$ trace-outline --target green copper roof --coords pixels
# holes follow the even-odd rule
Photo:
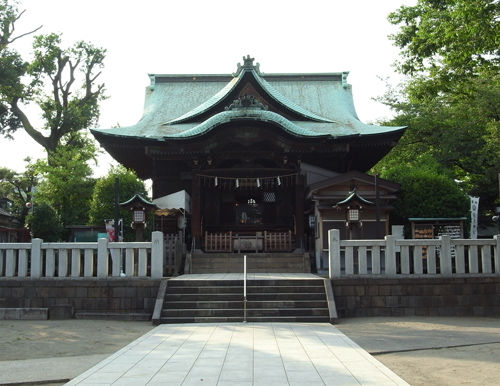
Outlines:
[[[376,204],[364,198],[357,193],[356,189],[352,191],[351,191],[347,198],[337,203],[334,207],[336,206],[340,206],[345,205],[354,200],[355,199],[359,200],[360,202],[365,204],[368,205],[374,205]]]
[[[136,202],[142,204],[149,207],[155,207],[156,209],[156,204],[148,200],[140,194],[136,193],[135,195],[128,200],[119,204],[120,206],[124,206],[125,207],[130,206],[134,203]]]
[[[234,78],[221,90],[203,103],[179,117],[166,123],[171,124],[182,123],[199,115],[203,113],[208,110],[222,100],[239,82],[241,78]]]
[[[239,110],[225,111],[217,114],[196,126],[179,134],[171,137],[181,138],[181,136],[185,138],[197,136],[205,133],[222,124],[234,121],[247,121],[251,120],[272,123],[276,124],[288,132],[294,135],[299,136],[311,137],[318,136],[316,132],[303,128],[297,125],[278,114],[267,110],[251,109],[237,109]]]
[[[296,74],[265,74],[260,72],[258,65],[253,65],[253,58],[246,57],[235,74],[207,75],[151,75],[151,84],[146,90],[146,97],[143,116],[138,123],[132,126],[107,129],[97,129],[92,131],[100,136],[145,139],[161,141],[188,138],[201,135],[224,123],[239,120],[246,121],[253,120],[275,124],[290,134],[304,137],[325,136],[335,138],[350,136],[368,136],[400,131],[405,127],[391,127],[365,124],[359,120],[354,107],[351,88],[345,79],[348,73]],[[256,83],[263,93],[264,99],[271,100],[283,110],[283,115],[293,116],[293,119],[285,118],[276,109],[272,112],[265,109],[265,106],[242,106],[238,109],[223,110],[233,104],[231,93],[242,82],[247,80]],[[202,115],[215,108],[213,116]]]
[[[332,122],[332,121],[311,112],[298,105],[287,98],[280,93],[261,77],[257,68],[252,65],[246,65],[239,71],[238,75],[234,78],[222,89],[216,94],[198,106],[179,117],[166,123],[169,124],[183,123],[196,118],[196,117],[212,108],[222,101],[239,85],[246,74],[250,74],[270,97],[284,108],[290,110],[304,118],[319,122]]]

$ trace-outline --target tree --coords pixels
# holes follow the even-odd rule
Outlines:
[[[78,132],[96,123],[99,113],[99,103],[104,97],[104,84],[98,82],[106,51],[86,42],[81,41],[68,48],[62,48],[61,35],[51,34],[36,36],[33,43],[33,59],[28,63],[12,47],[13,42],[26,34],[14,36],[15,22],[23,15],[18,10],[16,1],[0,0],[0,133],[9,136],[21,127],[37,142],[46,149],[49,156],[55,151],[65,137]],[[25,107],[33,102],[41,109],[42,122],[39,126],[27,116]]]
[[[97,180],[92,197],[89,215],[89,222],[94,225],[103,224],[105,219],[114,219],[114,193],[115,179],[119,178],[119,202],[124,202],[137,193],[142,194],[145,198],[147,195],[143,181],[139,180],[133,171],[127,169],[122,166],[118,166],[111,169],[108,175]],[[120,217],[124,222],[124,237],[128,240],[133,240],[135,234],[130,227],[132,220],[132,216],[130,211],[120,208]]]
[[[399,195],[394,204],[396,217],[400,220],[406,221],[409,217],[466,217],[469,209],[469,199],[453,180],[448,176],[436,173],[437,170],[425,167],[406,169],[394,168],[383,173],[382,177],[395,181],[401,185],[401,190]]]
[[[392,37],[396,46],[401,47],[401,60],[398,64],[398,70],[409,77],[399,90],[389,90],[382,100],[397,112],[396,118],[386,123],[409,126],[406,133],[390,155],[377,166],[379,170],[399,164],[401,168],[411,166],[420,159],[433,160],[439,164],[440,172],[459,181],[462,189],[469,194],[480,196],[483,208],[492,208],[498,196],[497,174],[500,169],[500,56],[500,25],[498,1],[490,0],[418,0],[416,6],[404,6],[389,15],[389,21],[399,27],[399,31]]]
[[[28,221],[30,225],[31,233],[34,238],[40,238],[45,241],[49,242],[60,241],[63,237],[63,225],[59,216],[55,209],[47,203],[42,202],[38,204],[32,213],[28,217]]]
[[[36,169],[40,174],[41,178],[35,198],[36,203],[46,203],[55,210],[64,226],[87,223],[92,194],[95,181],[92,177],[92,170],[89,164],[95,157],[96,149],[93,141],[80,134],[74,133],[68,138],[64,138],[64,143],[71,143],[67,146],[61,146],[51,153],[49,160],[41,160],[36,163]]]
[[[396,46],[402,49],[401,54],[402,59],[399,63],[400,72],[411,75],[426,74],[434,81],[445,83],[475,77],[482,73],[498,73],[500,54],[500,21],[498,17],[499,5],[497,0],[418,0],[415,6],[403,6],[389,15],[388,20],[393,24],[399,26],[399,31],[391,36]]]
[[[27,159],[27,167],[25,173],[18,173],[10,169],[1,167],[0,170],[0,198],[8,199],[11,203],[11,211],[21,226],[25,225],[29,209],[26,203],[32,203],[34,187],[37,185],[37,174],[29,159]]]

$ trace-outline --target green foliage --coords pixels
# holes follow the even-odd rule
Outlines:
[[[40,238],[48,242],[61,241],[63,236],[63,225],[57,211],[47,203],[43,202],[36,204],[33,208],[33,210],[28,217],[28,221],[32,234],[33,238]]]
[[[33,61],[27,62],[10,46],[13,41],[34,31],[13,37],[15,23],[23,13],[18,11],[16,2],[0,0],[0,133],[8,137],[21,127],[36,141],[46,149],[49,156],[63,142],[65,137],[94,125],[99,115],[99,103],[104,97],[104,85],[97,82],[100,75],[106,51],[86,42],[81,41],[68,48],[62,48],[61,35],[51,34],[36,36],[33,43]],[[26,106],[35,103],[41,111],[42,121],[41,125],[34,125],[25,112]]]
[[[388,19],[393,24],[399,26],[399,31],[391,37],[394,41],[395,45],[401,48],[402,62],[399,63],[399,70],[406,74],[414,74],[426,72],[435,80],[446,82],[464,77],[469,78],[475,76],[480,72],[496,70],[499,64],[500,44],[500,18],[498,17],[499,7],[497,0],[418,0],[415,6],[403,6],[389,15]]]
[[[463,217],[467,216],[469,208],[469,199],[452,179],[447,176],[436,174],[435,170],[423,168],[419,169],[406,169],[398,168],[386,173],[383,177],[401,184],[401,191],[394,205],[395,207],[396,216],[404,220],[410,217]]]
[[[8,105],[8,98],[4,98],[7,95],[23,94],[23,89],[20,80],[22,76],[26,72],[27,66],[18,53],[10,49],[9,46],[16,38],[12,36],[13,32],[14,24],[19,14],[17,7],[17,2],[10,2],[6,0],[0,0],[0,128],[6,137],[10,137],[13,132],[17,130],[21,123],[17,116],[14,115]]]
[[[397,112],[396,117],[386,124],[409,126],[406,133],[390,154],[376,166],[377,170],[418,167],[428,164],[434,171],[459,181],[463,192],[480,197],[483,210],[491,209],[498,198],[498,173],[500,169],[500,40],[500,25],[498,15],[498,2],[493,0],[418,0],[416,6],[404,6],[389,15],[389,22],[399,26],[399,30],[392,38],[397,46],[401,48],[401,61],[398,68],[401,73],[412,76],[397,90],[390,89],[381,100]]]
[[[141,180],[139,180],[133,171],[127,169],[122,166],[118,166],[111,169],[108,175],[97,180],[92,196],[89,214],[89,223],[96,225],[103,225],[105,219],[114,219],[114,194],[115,178],[119,178],[119,202],[125,202],[138,192],[146,198],[147,195],[144,184]],[[124,236],[125,240],[134,240],[135,234],[130,227],[132,220],[131,211],[120,208],[120,217],[124,222]]]
[[[38,161],[35,168],[42,176],[36,195],[36,204],[43,203],[47,204],[55,210],[64,225],[87,224],[91,198],[95,181],[92,177],[92,170],[88,163],[95,158],[96,150],[93,142],[84,136],[74,134],[70,137],[65,139],[66,146],[60,146],[52,153],[47,161]]]
[[[32,193],[37,183],[37,179],[36,172],[31,164],[29,159],[27,159],[27,167],[25,173],[18,173],[5,167],[0,167],[0,198],[7,198],[12,205],[9,209],[18,221],[21,227],[25,225],[25,221],[29,210],[26,205],[28,202],[32,202]]]
[[[410,126],[404,136],[390,154],[375,168],[379,171],[390,166],[400,166],[414,165],[421,159],[439,164],[441,173],[445,173],[460,181],[463,189],[470,194],[481,197],[482,204],[493,206],[498,194],[497,174],[500,169],[500,76],[495,76],[487,82],[481,79],[471,81],[466,95],[455,93],[444,93],[432,98],[417,98],[412,95],[399,96],[394,94],[387,96],[385,101],[397,110],[398,114],[391,124]],[[408,87],[412,87],[417,81],[413,80]]]

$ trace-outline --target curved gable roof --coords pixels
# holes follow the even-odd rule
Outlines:
[[[398,139],[405,127],[395,127],[371,125],[361,122],[355,112],[350,85],[346,81],[347,73],[291,74],[262,74],[252,58],[246,57],[235,74],[189,75],[151,75],[151,84],[146,90],[146,98],[143,116],[135,125],[108,129],[92,129],[93,134],[99,137],[99,141],[107,139],[111,141],[116,138],[127,138],[140,140],[167,141],[171,139],[186,139],[206,133],[214,127],[227,121],[248,120],[252,117],[257,121],[272,122],[291,134],[300,137],[328,137],[332,139],[355,137],[380,136]],[[258,112],[245,106],[239,112],[227,110],[235,99],[242,96],[247,85],[272,106],[273,112],[262,109]]]
[[[237,87],[243,83],[245,78],[250,77],[260,86],[267,97],[275,102],[285,110],[304,119],[317,122],[332,123],[333,121],[311,112],[295,103],[283,95],[260,76],[260,72],[257,67],[253,65],[253,58],[245,58],[245,64],[239,67],[238,71],[234,78],[225,85],[221,90],[201,104],[177,118],[170,120],[164,124],[168,125],[193,122],[201,115],[206,113],[215,108],[228,105],[233,101],[230,96]]]
[[[258,109],[234,109],[236,110],[225,111],[217,114],[211,117],[192,128],[176,135],[175,138],[187,138],[205,134],[219,125],[233,121],[239,121],[258,120],[262,122],[274,123],[275,124],[291,134],[296,136],[309,137],[316,137],[319,135],[315,132],[301,127],[291,121],[276,113],[270,111]]]

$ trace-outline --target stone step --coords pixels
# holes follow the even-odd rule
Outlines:
[[[247,271],[251,273],[263,273],[267,272],[280,273],[286,272],[291,273],[299,273],[310,272],[310,259],[308,254],[300,253],[247,253]],[[191,258],[191,273],[239,273],[243,271],[243,254],[227,253],[194,253]]]
[[[247,279],[247,286],[294,286],[298,285],[303,286],[323,286],[323,278],[313,278],[309,279]],[[192,287],[211,286],[243,286],[243,279],[235,280],[200,280],[196,279],[190,280],[174,279],[168,281],[168,288],[177,287],[187,287],[194,286]]]
[[[244,259],[244,255],[246,255],[247,265],[252,263],[263,262],[271,263],[275,262],[298,261],[304,262],[303,261],[309,258],[308,254],[300,253],[248,253],[244,254],[232,253],[193,253],[191,257],[192,261],[204,261],[234,263],[243,265]]]
[[[243,300],[235,300],[231,301],[184,301],[166,302],[163,310],[170,309],[222,309],[229,308],[227,309],[238,308],[243,309]],[[316,308],[327,308],[328,306],[326,300],[303,301],[282,300],[284,301],[247,301],[247,308],[305,308],[309,307]]]
[[[244,313],[243,290],[243,280],[170,280],[167,285],[162,309],[155,321],[161,323],[219,322],[242,321]],[[294,279],[248,280],[246,309],[247,321],[283,321],[328,322],[330,319],[323,278],[316,279]]]
[[[215,317],[171,317],[165,318],[167,317],[161,317],[159,321],[160,324],[195,323],[226,323],[243,322],[243,316],[230,317],[220,316]]]
[[[278,293],[320,293],[324,293],[324,287],[321,283],[321,286],[247,286],[247,294],[262,293],[267,293],[271,292]],[[244,290],[242,286],[235,287],[233,286],[206,286],[202,287],[172,287],[167,290],[169,294],[211,294],[209,293],[222,294],[224,293],[233,294],[243,293]]]
[[[323,323],[327,323],[330,321],[328,316],[291,316],[257,317],[247,317],[247,322],[284,322],[282,323],[291,322],[302,322]],[[178,317],[160,318],[159,323],[213,323],[238,322],[243,322],[243,316],[238,317]]]
[[[282,308],[278,309],[274,308],[269,309],[263,308],[252,308],[254,309],[247,308],[247,317],[259,317],[298,316],[328,316],[328,308]],[[167,318],[174,317],[236,317],[242,315],[244,311],[243,308],[227,308],[223,309],[164,309],[161,316]]]
[[[263,260],[247,261],[247,269],[252,268],[262,268],[267,267],[271,268],[291,266],[303,266],[304,262],[300,259],[281,259],[279,260],[269,261]],[[230,265],[234,267],[239,267],[241,268],[239,272],[243,272],[244,263],[239,261],[232,261],[229,259],[206,259],[196,259],[192,260],[193,263],[202,266],[210,267],[211,266],[225,266]]]
[[[234,268],[225,266],[219,268],[215,268],[212,266],[204,268],[205,267],[193,267],[190,273],[195,274],[206,274],[229,273],[240,273],[243,269],[238,267]],[[301,273],[305,271],[300,267],[278,267],[274,268],[264,267],[262,268],[248,268],[247,271],[249,273]]]
[[[265,300],[270,301],[293,300],[295,301],[300,300],[325,300],[325,293],[292,293],[294,294],[286,293],[260,293],[258,294],[247,294],[247,300]],[[243,296],[242,292],[238,294],[168,294],[164,297],[166,302],[179,301],[229,301],[241,300]]]

